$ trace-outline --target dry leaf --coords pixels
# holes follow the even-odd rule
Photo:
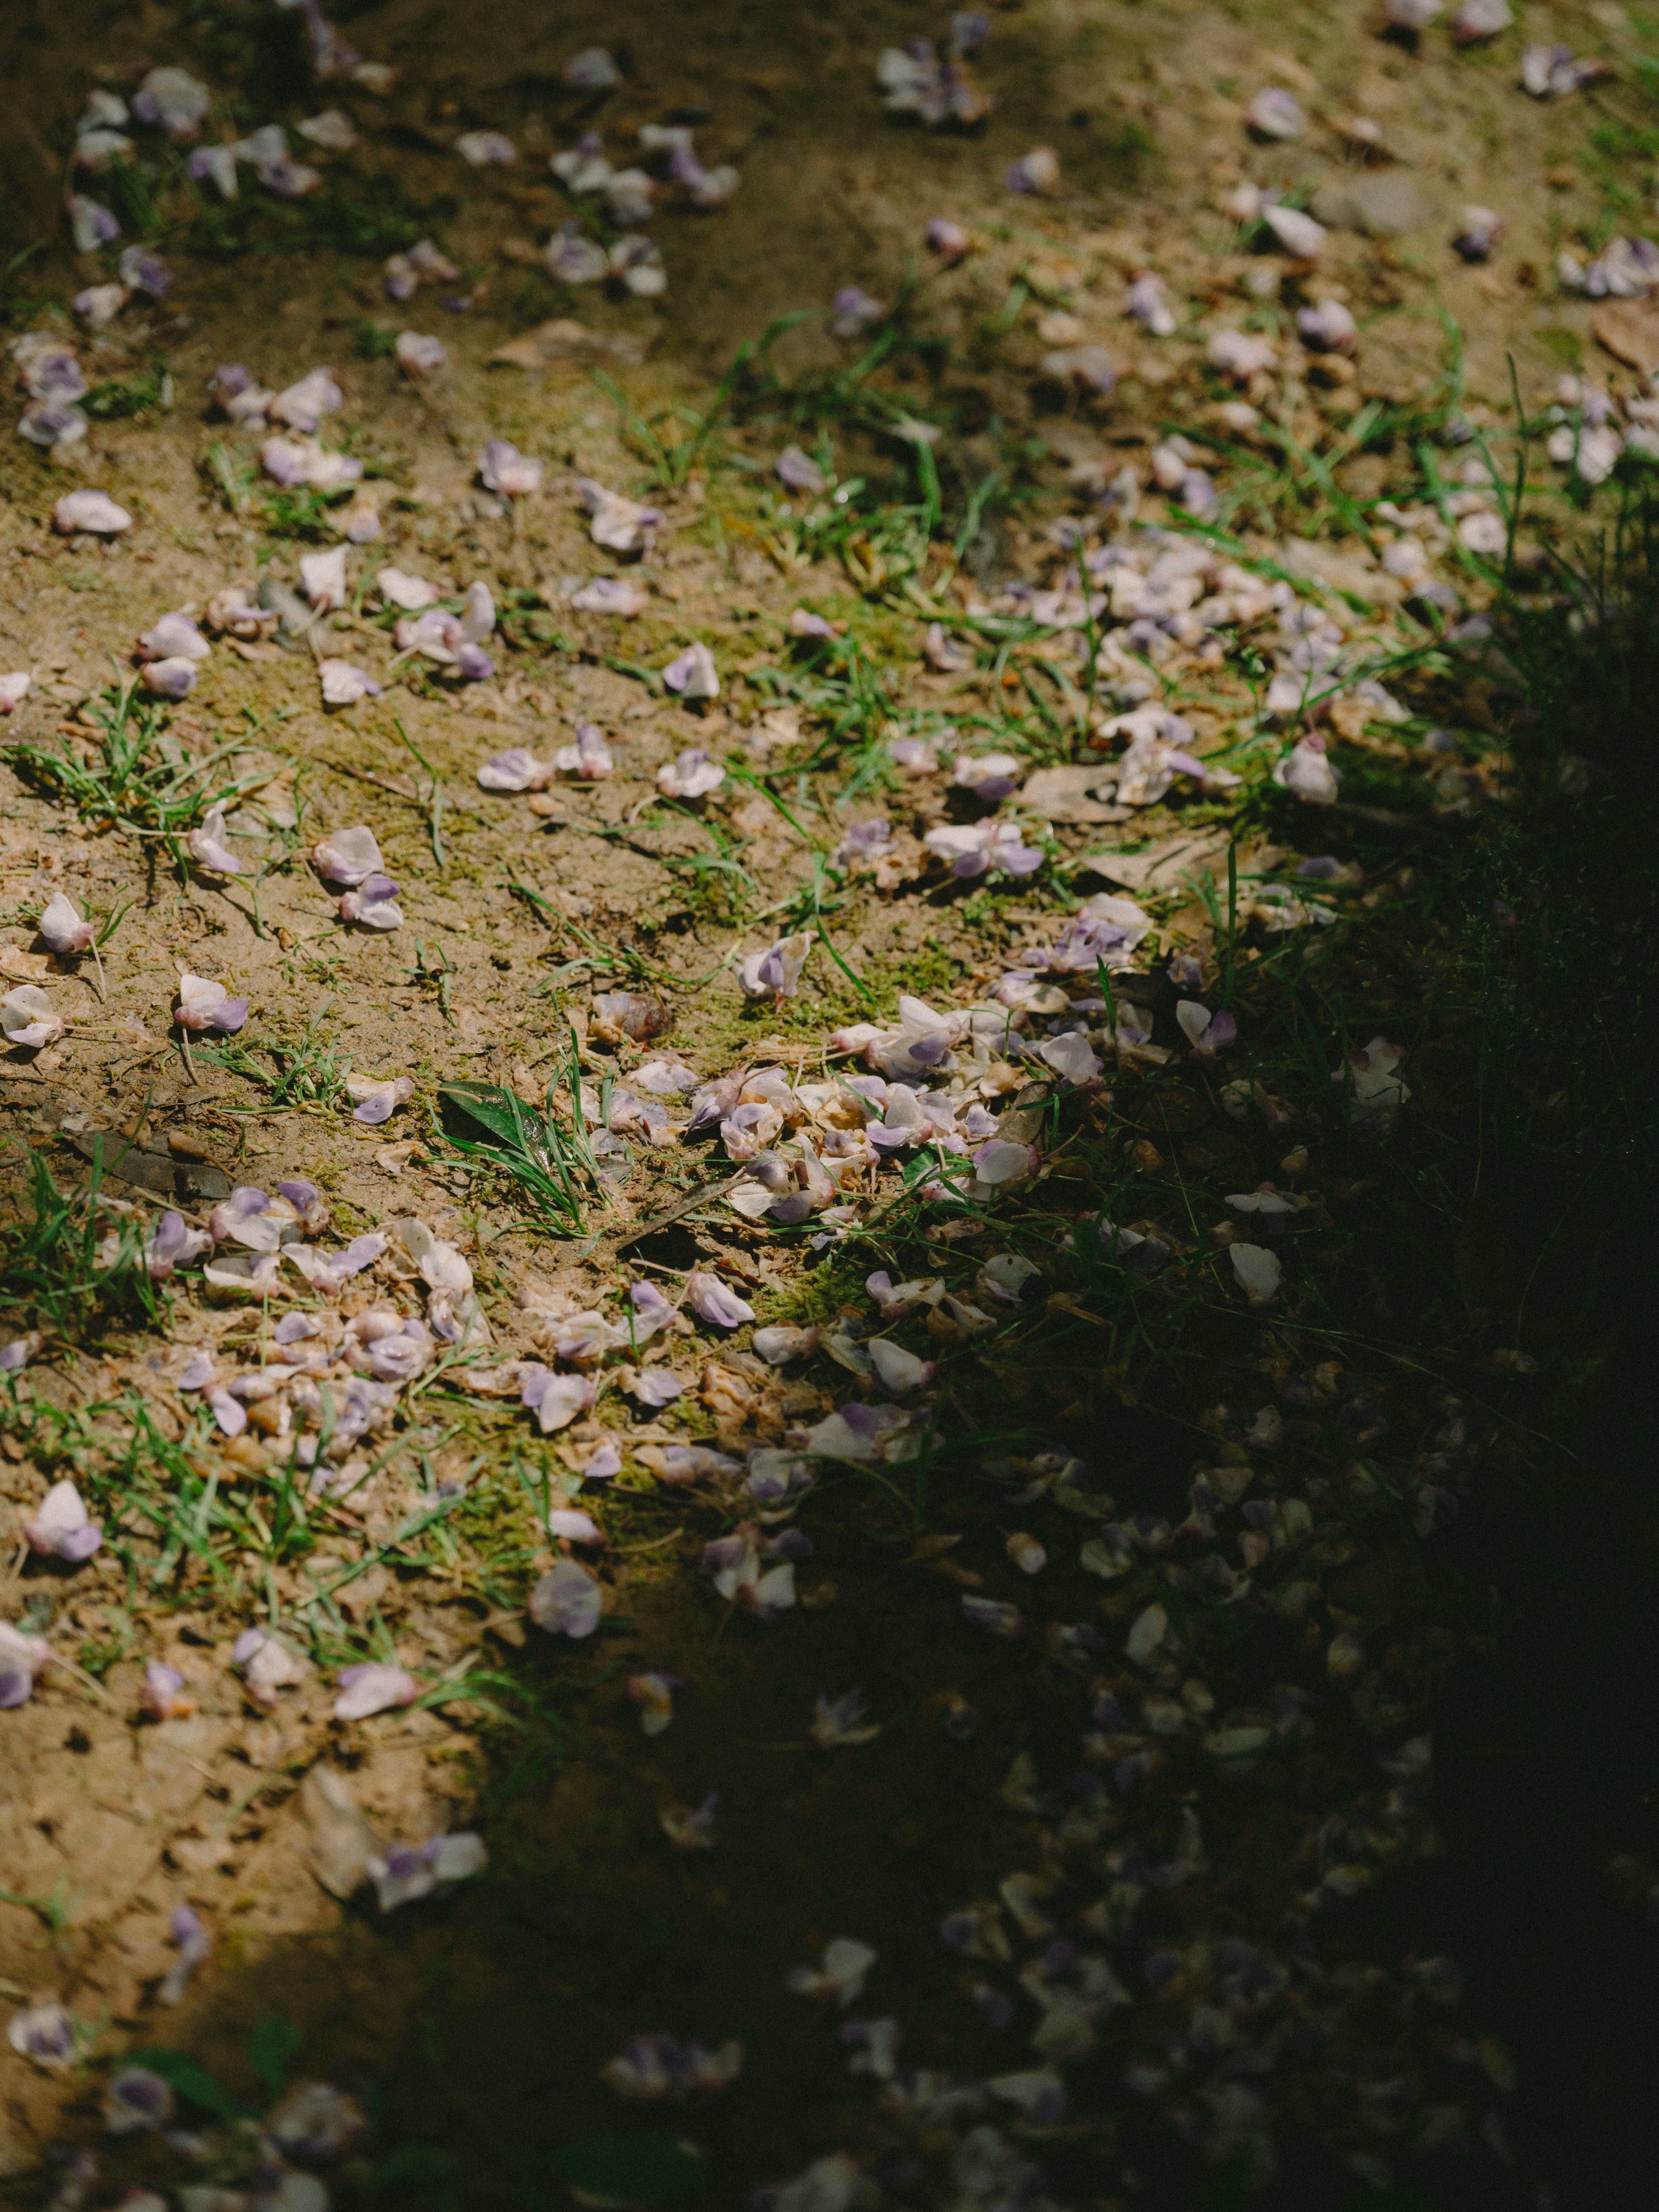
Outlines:
[[[591,330],[569,318],[553,319],[508,342],[489,356],[489,362],[537,370],[563,364],[580,366],[603,360],[634,366],[645,357],[646,343],[635,336],[608,336]]]

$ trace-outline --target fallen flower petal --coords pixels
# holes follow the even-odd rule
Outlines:
[[[343,1669],[338,1678],[342,1692],[333,1706],[334,1717],[342,1720],[362,1719],[396,1707],[410,1705],[421,1692],[417,1680],[405,1668],[382,1662],[366,1662]]]
[[[874,1948],[857,1939],[833,1938],[825,1947],[819,1968],[798,1967],[790,1972],[784,1985],[791,1993],[836,2001],[845,2007],[861,1994],[866,1980],[878,1955]]]
[[[371,875],[364,878],[360,886],[344,892],[337,904],[341,921],[380,932],[387,932],[401,927],[404,917],[397,902],[398,885],[385,875]]]
[[[563,1560],[540,1579],[531,1594],[527,1610],[533,1623],[549,1634],[563,1634],[576,1641],[586,1638],[595,1632],[603,1611],[603,1589],[598,1582],[574,1561]]]
[[[694,1271],[687,1277],[685,1304],[702,1320],[718,1327],[733,1328],[755,1319],[754,1310],[715,1276],[704,1271]]]
[[[687,702],[714,699],[720,696],[720,683],[711,651],[701,642],[691,645],[663,670],[663,681],[668,689],[681,695]]]
[[[38,932],[53,953],[61,957],[77,955],[94,947],[94,934],[92,924],[82,919],[70,899],[62,892],[55,893],[41,914],[37,923]]]
[[[59,534],[67,536],[82,531],[99,535],[116,535],[131,527],[132,516],[101,490],[76,490],[58,499],[53,510],[53,527]]]
[[[75,1482],[66,1479],[53,1485],[46,1493],[33,1520],[24,1524],[22,1534],[30,1551],[79,1565],[100,1549],[103,1540],[101,1525],[92,1521]]]
[[[220,1034],[231,1034],[240,1029],[248,1018],[248,1000],[229,997],[224,985],[215,979],[200,978],[181,970],[173,1018],[179,1027],[198,1033],[210,1030]]]
[[[355,704],[363,698],[384,696],[384,687],[365,671],[342,658],[323,658],[317,665],[325,705],[337,706]]]
[[[216,805],[209,810],[200,824],[188,832],[184,841],[187,852],[198,866],[221,875],[243,873],[242,863],[230,852],[224,841],[228,834],[223,807]],[[190,662],[166,662],[153,664],[147,675],[161,669],[181,667],[190,672],[193,679],[194,664]]]
[[[1260,135],[1276,141],[1287,142],[1300,138],[1305,133],[1306,119],[1298,105],[1288,92],[1278,88],[1268,88],[1256,94],[1246,111],[1246,119],[1251,129]]]
[[[1270,1303],[1278,1292],[1282,1279],[1282,1265],[1277,1255],[1267,1247],[1249,1243],[1235,1243],[1228,1248],[1236,1279],[1247,1295],[1252,1306],[1261,1307]]]
[[[64,1035],[67,1025],[64,1018],[54,1012],[46,994],[38,987],[26,984],[15,987],[0,1005],[0,1024],[9,1044],[17,1048],[37,1051],[53,1044]]]

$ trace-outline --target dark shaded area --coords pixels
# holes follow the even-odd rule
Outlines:
[[[1656,927],[1654,739],[1659,665],[1659,524],[1650,506],[1631,499],[1599,567],[1565,583],[1565,604],[1552,612],[1516,611],[1508,636],[1530,705],[1518,744],[1540,773],[1538,789],[1471,862],[1466,888],[1482,948],[1470,979],[1478,994],[1480,1119],[1468,1138],[1462,1258],[1540,1370],[1515,1395],[1520,1426],[1459,1533],[1454,1552],[1468,1615],[1488,1640],[1455,1680],[1437,1730],[1439,1801],[1449,1845],[1437,1903],[1517,2063],[1519,2149],[1546,2177],[1559,2208],[1620,2203],[1653,2154],[1650,2057],[1659,2034],[1659,1927],[1644,1908],[1659,1853],[1659,1739],[1651,1687],[1659,1673],[1659,1516],[1654,1506],[1655,1413],[1642,1378],[1659,1310],[1650,1194],[1659,1126],[1659,1036],[1653,1020]],[[1627,1856],[1641,1863],[1610,1880],[1609,1863]]]

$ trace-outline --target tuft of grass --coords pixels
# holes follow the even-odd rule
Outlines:
[[[158,702],[139,702],[136,678],[107,690],[85,710],[100,735],[97,745],[82,750],[66,744],[21,744],[4,748],[5,757],[22,774],[70,805],[88,823],[167,841],[177,858],[179,840],[212,805],[227,804],[264,779],[216,776],[211,773],[240,748],[230,743],[191,757],[167,732],[167,710]]]
[[[111,1217],[99,1206],[105,1167],[114,1165],[123,1140],[108,1133],[95,1148],[92,1173],[85,1191],[62,1192],[40,1151],[30,1152],[28,1163],[30,1217],[6,1241],[0,1278],[0,1309],[18,1309],[26,1320],[72,1340],[96,1335],[111,1319],[157,1321],[163,1301],[137,1256],[145,1231],[132,1216]]]
[[[294,1042],[267,1042],[251,1048],[240,1042],[193,1048],[196,1058],[220,1066],[259,1086],[266,1095],[257,1109],[261,1114],[295,1110],[334,1113],[349,1101],[346,1082],[353,1063],[341,1054],[337,1039],[319,1033],[335,1001],[326,1001]]]
[[[507,1177],[556,1235],[579,1236],[585,1234],[584,1194],[599,1191],[599,1170],[581,1106],[578,1046],[572,1032],[567,1072],[568,1104],[564,1119],[555,1112],[557,1082],[550,1082],[543,1106],[533,1106],[504,1086],[459,1082],[441,1085],[440,1096],[459,1116],[486,1133],[473,1138],[434,1119],[433,1137],[439,1150]]]

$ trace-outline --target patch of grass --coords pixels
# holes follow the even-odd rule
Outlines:
[[[73,808],[84,822],[167,841],[175,859],[180,856],[182,837],[212,805],[227,804],[267,779],[258,775],[239,778],[213,774],[240,748],[234,742],[190,757],[169,732],[167,708],[157,702],[139,702],[136,678],[107,690],[84,710],[101,735],[96,747],[78,748],[69,744],[17,744],[3,750],[18,772]]]
[[[337,1037],[322,1035],[322,1026],[334,1003],[331,999],[319,1010],[301,1036],[291,1042],[268,1041],[252,1048],[237,1041],[211,1047],[198,1044],[193,1048],[196,1059],[220,1066],[259,1086],[266,1094],[256,1111],[307,1110],[333,1114],[349,1101],[345,1085],[353,1063],[341,1054]]]
[[[502,1086],[455,1082],[441,1086],[441,1098],[461,1120],[486,1133],[480,1139],[434,1120],[433,1136],[440,1150],[507,1177],[554,1234],[579,1237],[585,1233],[584,1202],[599,1187],[598,1169],[582,1109],[577,1048],[573,1034],[567,1071],[566,1107],[562,1117],[555,1111],[557,1083],[550,1083],[544,1105],[536,1108]]]
[[[114,420],[141,416],[155,409],[165,410],[172,406],[174,396],[173,380],[165,362],[158,361],[147,368],[123,378],[106,380],[93,386],[79,403],[88,415],[97,420]]]
[[[139,1218],[111,1215],[99,1205],[106,1159],[113,1164],[123,1140],[107,1133],[84,1192],[62,1192],[40,1152],[30,1152],[27,1165],[31,1217],[5,1238],[0,1286],[0,1309],[15,1310],[27,1322],[74,1341],[96,1338],[112,1321],[158,1321],[164,1301],[137,1256],[146,1231]]]
[[[436,232],[459,212],[459,201],[447,194],[426,202],[416,198],[393,169],[366,167],[349,161],[336,164],[322,188],[296,202],[282,202],[266,194],[247,193],[231,204],[204,206],[185,235],[185,250],[205,258],[223,260],[254,254],[286,254],[331,250],[349,255],[381,258]]]

